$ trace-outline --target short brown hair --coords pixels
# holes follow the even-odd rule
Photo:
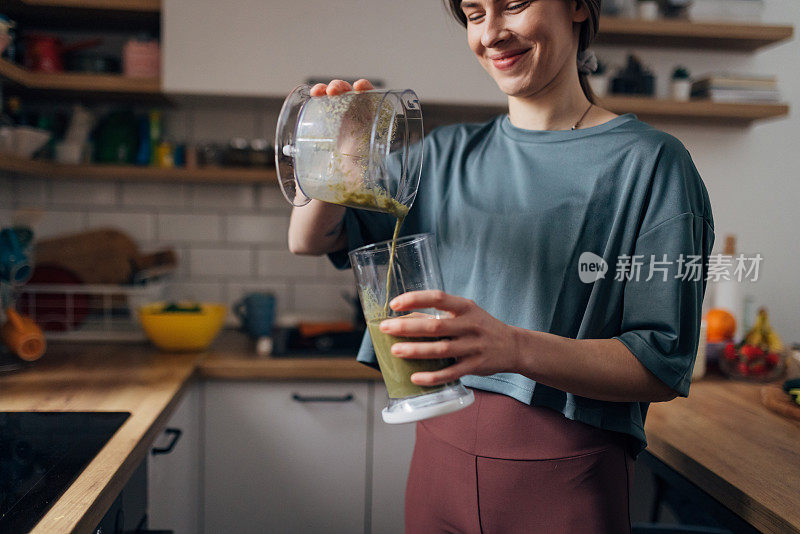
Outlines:
[[[586,7],[588,14],[587,19],[581,23],[579,34],[579,40],[578,53],[586,50],[590,47],[596,36],[598,31],[601,6],[602,0],[565,0],[571,2],[575,1]],[[445,5],[450,13],[463,27],[467,27],[467,19],[465,14],[461,8],[461,0],[444,0]],[[582,90],[590,102],[596,103],[596,99],[588,83],[588,75],[584,73],[579,73],[579,78]]]

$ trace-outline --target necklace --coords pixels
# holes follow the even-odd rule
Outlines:
[[[571,130],[577,130],[579,126],[590,110],[593,106],[591,102],[589,106],[586,110],[578,120],[571,128]]]

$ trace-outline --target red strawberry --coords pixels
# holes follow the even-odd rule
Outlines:
[[[766,360],[769,365],[773,367],[777,366],[779,364],[780,360],[780,355],[776,353],[768,353],[766,356]]]
[[[724,357],[729,361],[734,361],[738,360],[738,355],[736,351],[735,344],[732,342],[730,342],[725,345],[724,352]]]
[[[752,361],[759,357],[764,356],[764,351],[759,347],[755,345],[750,345],[746,344],[742,346],[741,351],[742,354],[747,357],[748,361]]]
[[[761,374],[765,372],[766,370],[766,366],[764,362],[759,361],[750,365],[750,372],[753,374]]]
[[[740,362],[737,366],[738,372],[742,375],[746,375],[750,374],[750,370],[747,363],[743,362]]]

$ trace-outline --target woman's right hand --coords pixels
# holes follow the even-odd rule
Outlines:
[[[317,200],[311,200],[306,206],[293,208],[289,226],[288,239],[289,249],[296,254],[318,255],[342,249],[347,245],[343,222],[346,207]],[[310,91],[310,96],[335,96],[351,91],[367,91],[375,88],[367,79],[359,79],[352,85],[345,81],[336,79],[327,84],[320,83],[313,86]]]
[[[322,96],[326,95],[331,96],[335,96],[352,90],[359,91],[365,91],[374,89],[374,88],[370,81],[362,78],[353,83],[353,85],[343,80],[337,79],[331,80],[331,82],[327,84],[321,83],[316,84],[311,88],[310,93],[311,96]]]

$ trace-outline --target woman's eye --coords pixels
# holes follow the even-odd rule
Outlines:
[[[516,11],[520,10],[525,7],[532,2],[529,0],[527,1],[519,2],[510,4],[507,6],[507,10],[512,11]]]
[[[479,14],[477,15],[472,15],[467,17],[470,22],[476,22],[480,20],[483,16],[484,15]]]

